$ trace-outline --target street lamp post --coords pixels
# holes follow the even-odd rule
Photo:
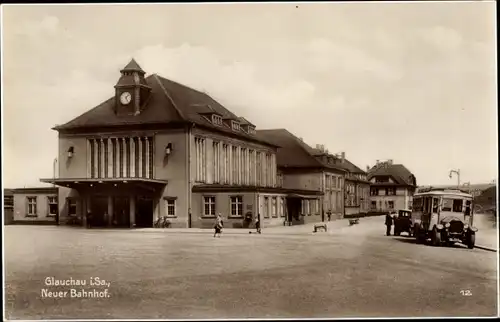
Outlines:
[[[460,169],[455,170],[453,169],[449,171],[449,176],[451,179],[454,172],[457,176],[457,187],[459,190],[460,186]]]

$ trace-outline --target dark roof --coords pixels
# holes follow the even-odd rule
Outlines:
[[[132,125],[156,124],[161,125],[172,123],[190,123],[202,127],[266,145],[276,147],[276,145],[254,135],[241,131],[235,132],[226,124],[219,126],[214,124],[201,113],[212,111],[220,115],[225,119],[238,119],[238,117],[208,95],[204,93],[154,74],[145,78],[147,83],[151,88],[151,93],[143,109],[139,115],[117,115],[114,110],[115,102],[114,96],[65,124],[53,128],[58,131],[77,130],[98,127],[114,127]]]
[[[274,143],[280,147],[277,153],[277,164],[281,167],[295,167],[328,168],[343,171],[343,169],[338,166],[324,163],[314,155],[314,149],[301,140],[286,129],[270,129],[266,130],[257,130],[257,136],[261,138]]]
[[[397,184],[403,185],[416,186],[416,180],[414,176],[404,165],[400,164],[392,164],[382,163],[375,166],[369,170],[368,175],[369,180],[374,177],[381,176],[388,176],[393,178]]]
[[[245,118],[243,117],[239,117],[238,119],[241,124],[243,125],[247,125],[255,127],[256,126]]]
[[[344,159],[344,162],[339,165],[344,168],[348,171],[352,173],[359,174],[366,174],[366,172],[361,169],[347,159]]]
[[[132,60],[120,71],[138,71],[144,73],[144,72],[137,62],[132,57]]]
[[[33,193],[41,193],[46,194],[44,193],[53,194],[57,194],[58,192],[58,188],[56,187],[32,187],[30,188],[20,188],[12,189],[14,194]]]

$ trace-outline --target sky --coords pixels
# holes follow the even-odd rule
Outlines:
[[[53,177],[53,162],[58,153],[57,132],[50,129],[55,125],[65,123],[113,96],[120,69],[134,57],[147,74],[154,73],[208,93],[234,113],[248,119],[260,129],[286,128],[312,146],[323,144],[332,153],[345,152],[348,159],[363,169],[379,160],[392,159],[394,163],[404,164],[416,177],[419,185],[456,183],[456,178],[448,177],[450,169],[460,169],[462,182],[481,183],[497,179],[497,126],[495,2],[481,2],[319,3],[89,5],[2,5],[3,185],[8,188],[43,186],[38,179]]]

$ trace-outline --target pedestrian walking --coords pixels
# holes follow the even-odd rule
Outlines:
[[[331,221],[331,217],[332,213],[330,209],[327,213],[328,221]]]
[[[256,226],[256,232],[259,234],[261,234],[261,226],[260,219],[260,215],[259,213],[256,219],[255,228]]]
[[[386,230],[386,235],[389,236],[390,236],[391,232],[391,228],[393,223],[393,219],[390,213],[389,212],[386,216],[385,220],[385,224],[387,229]]]
[[[214,238],[218,235],[219,239],[220,237],[222,232],[223,224],[223,220],[221,214],[219,213],[216,218],[214,226],[214,230],[215,230],[214,234]]]

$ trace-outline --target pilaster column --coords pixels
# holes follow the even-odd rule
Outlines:
[[[87,153],[86,155],[87,157],[87,164],[86,162],[87,168],[87,175],[86,173],[87,178],[91,178],[92,176],[91,159],[92,161],[91,148],[91,140],[89,139],[87,139],[86,149]]]
[[[113,146],[111,138],[109,138],[105,141],[107,141],[108,153],[108,163],[107,167],[108,169],[108,173],[107,178],[113,178]]]
[[[106,171],[105,156],[106,152],[104,139],[103,141],[102,137],[100,140],[101,152],[101,165],[100,169],[101,173],[101,178],[106,178]]]
[[[130,177],[136,177],[135,168],[135,163],[136,165],[135,158],[135,142],[134,137],[132,137],[128,140],[130,140],[130,144],[129,145],[130,149],[129,153],[130,157],[130,164],[126,166],[128,166],[130,170]]]
[[[143,156],[143,142],[141,137],[139,137],[137,138],[138,142],[138,158],[137,156],[138,164],[138,173],[135,175],[138,177],[144,177],[143,168],[143,161],[144,163]]]
[[[148,137],[145,137],[145,156],[146,154],[145,160],[146,164],[145,168],[146,172],[143,176],[146,178],[150,178],[150,147]]]
[[[123,158],[122,166],[123,172],[122,177],[128,177],[128,171],[129,163],[127,160],[127,156],[130,155],[130,146],[127,142],[126,138],[121,138],[121,144],[120,142],[122,149],[122,160]]]
[[[116,138],[115,152],[116,162],[115,166],[116,176],[118,179],[120,176],[120,171],[121,167],[120,160],[120,148],[121,140],[120,138]]]
[[[99,144],[98,139],[94,139],[93,141],[94,147],[94,166],[92,170],[93,171],[95,175],[94,177],[97,178],[99,177]]]

